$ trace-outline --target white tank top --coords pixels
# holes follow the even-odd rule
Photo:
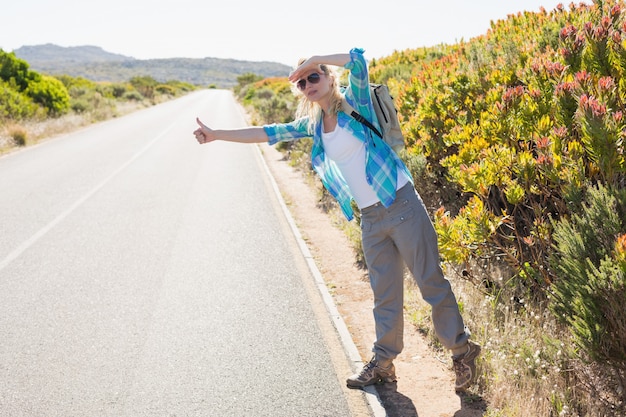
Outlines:
[[[372,188],[367,182],[366,177],[366,154],[365,143],[355,137],[347,130],[341,127],[337,123],[337,126],[333,132],[322,133],[322,140],[325,152],[327,157],[336,163],[348,186],[356,203],[360,209],[370,206],[379,202],[380,200]],[[399,169],[398,173],[397,190],[405,185],[409,179]]]

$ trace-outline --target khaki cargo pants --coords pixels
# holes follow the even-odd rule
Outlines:
[[[379,360],[392,360],[403,350],[403,293],[404,287],[403,280],[404,264],[408,267],[420,290],[423,299],[432,306],[432,318],[437,336],[441,343],[454,354],[463,353],[470,335],[469,331],[465,326],[449,282],[444,276],[440,264],[436,232],[420,197],[415,190],[412,184],[408,183],[397,192],[396,201],[387,209],[380,203],[361,210],[362,243],[374,297],[374,312],[376,336],[373,350]]]

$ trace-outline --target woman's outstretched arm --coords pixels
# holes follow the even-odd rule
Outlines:
[[[207,126],[198,118],[195,119],[199,126],[194,132],[197,141],[201,144],[207,143],[219,140],[242,143],[261,143],[268,142],[269,138],[262,127],[251,127],[235,129],[212,129]]]

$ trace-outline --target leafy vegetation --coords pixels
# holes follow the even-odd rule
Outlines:
[[[67,111],[69,107],[69,96],[66,90],[58,80],[48,76],[43,76],[38,73],[29,70],[29,66],[25,61],[17,59],[13,54],[6,54],[0,50],[0,86],[3,100],[0,104],[0,116],[7,117],[31,117],[37,114],[57,116]]]
[[[433,215],[447,272],[458,276],[459,295],[469,326],[486,348],[477,392],[490,402],[488,416],[565,415],[622,415],[626,410],[626,330],[623,304],[626,299],[626,158],[625,153],[626,53],[626,7],[623,1],[596,0],[591,4],[560,5],[553,11],[521,12],[494,23],[485,35],[457,44],[402,51],[370,62],[372,80],[388,83],[395,96],[407,142],[403,157],[415,177],[416,185]],[[246,100],[270,105],[259,96]]]
[[[569,11],[560,5],[553,12],[520,13],[493,24],[488,34],[467,42],[442,49],[447,53],[438,58],[429,58],[423,50],[403,52],[402,59],[415,62],[410,77],[398,81],[398,103],[410,145],[409,154],[425,155],[432,174],[455,191],[449,195],[462,197],[463,205],[452,199],[443,202],[434,215],[443,257],[452,266],[507,308],[518,309],[521,299],[525,308],[549,308],[559,324],[552,336],[567,340],[570,333],[573,345],[566,352],[575,371],[562,377],[590,394],[572,399],[575,388],[570,388],[548,411],[555,415],[567,410],[586,415],[608,415],[624,409],[626,343],[621,336],[623,329],[626,276],[621,247],[626,231],[623,191],[626,185],[624,102],[626,95],[626,26],[623,1],[596,1],[590,5],[570,5]],[[397,56],[378,61],[374,71],[382,75],[407,66]],[[504,269],[510,278],[504,279],[493,271]],[[602,403],[596,408],[584,405]]]
[[[597,377],[578,379],[605,409],[618,409],[614,404],[622,402],[626,367],[626,324],[624,309],[626,297],[626,196],[626,190],[612,191],[599,184],[595,187],[588,187],[585,202],[572,216],[557,223],[554,232],[555,249],[550,262],[561,278],[556,280],[552,288],[553,301],[549,306],[556,316],[571,329],[578,357],[584,361],[592,363]]]
[[[31,70],[27,62],[16,57],[14,53],[6,53],[0,49],[0,150],[17,146],[25,146],[30,140],[36,140],[35,134],[30,134],[28,126],[34,123],[45,123],[50,120],[80,115],[83,123],[104,120],[116,115],[119,107],[133,107],[153,104],[168,98],[179,96],[195,89],[193,85],[178,81],[158,82],[149,76],[135,77],[124,83],[95,82],[81,77],[73,77],[66,75],[55,77]]]

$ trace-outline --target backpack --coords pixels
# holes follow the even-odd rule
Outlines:
[[[348,104],[344,97],[343,104],[343,110],[355,119],[367,127],[385,142],[398,154],[404,147],[404,138],[400,126],[393,98],[390,94],[387,86],[383,84],[378,84],[370,83],[370,93],[375,113],[382,130],[381,132],[369,121]]]

